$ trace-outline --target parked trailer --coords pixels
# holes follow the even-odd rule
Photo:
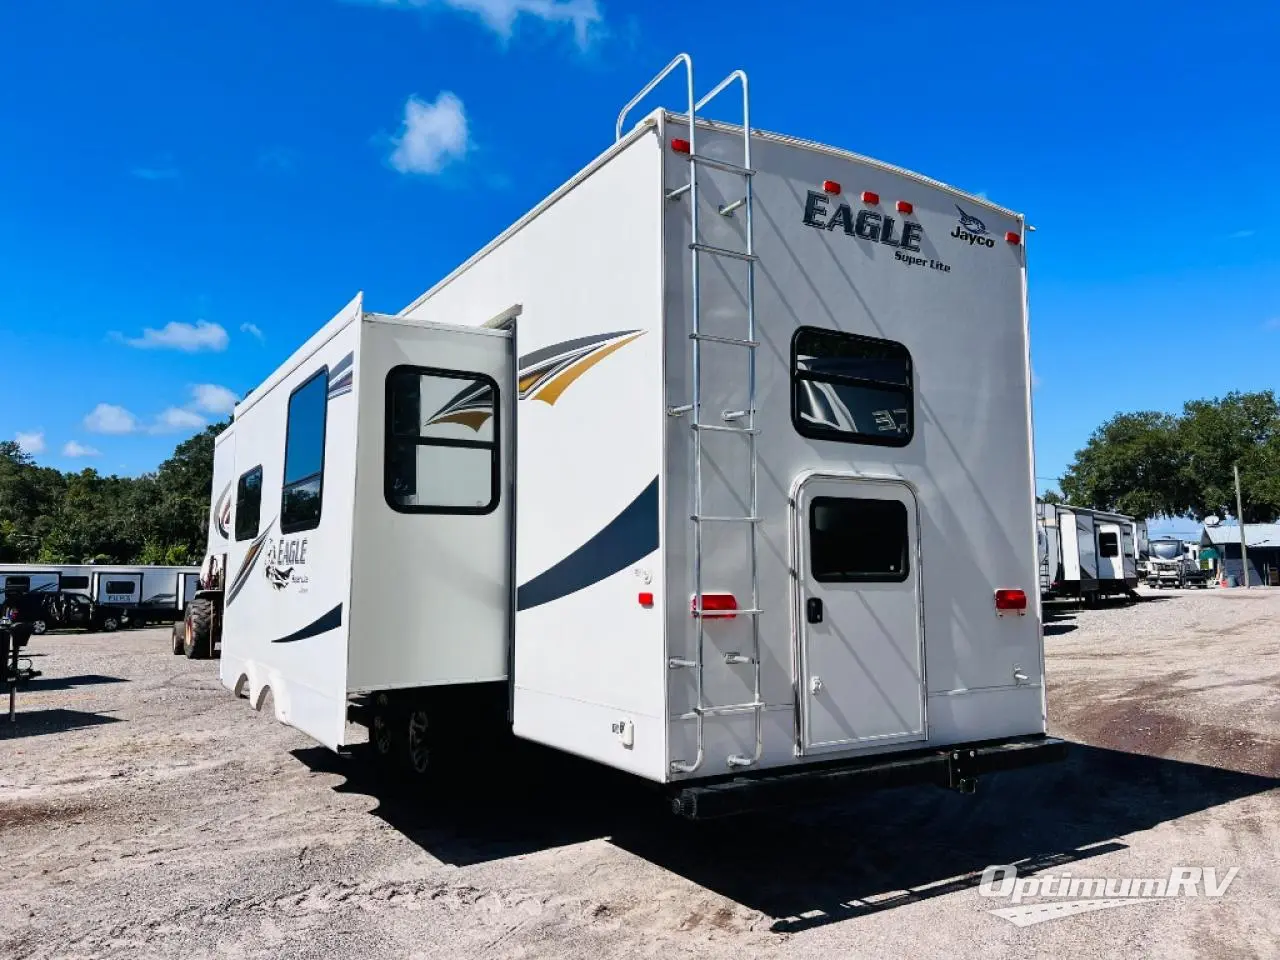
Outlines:
[[[682,55],[663,72],[689,71],[687,113],[653,112],[628,131],[622,112],[615,145],[461,267],[394,317],[367,311],[359,294],[241,404],[215,446],[209,553],[182,640],[197,657],[221,648],[221,682],[259,707],[270,690],[276,716],[334,750],[346,747],[349,718],[370,726],[372,750],[419,776],[433,772],[433,759],[493,728],[628,771],[661,787],[683,816],[707,816],[858,783],[932,781],[969,791],[982,771],[1060,759],[1065,744],[1045,735],[1043,648],[1039,622],[1022,216],[933,181],[838,149],[696,118],[691,63]],[[712,92],[740,83],[746,112],[746,76],[738,71]]]
[[[187,600],[194,596],[200,568],[192,566],[61,564],[30,565],[0,564],[0,589],[24,589],[80,595],[97,604],[122,608],[122,615],[133,623],[157,622],[179,620]]]
[[[1043,596],[1057,598],[1079,598],[1090,604],[1109,596],[1132,596],[1138,584],[1138,541],[1144,531],[1132,517],[1074,506],[1038,502],[1036,508],[1037,524],[1044,533],[1048,548],[1041,558],[1040,583]]]

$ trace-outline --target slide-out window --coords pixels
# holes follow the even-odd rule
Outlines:
[[[132,595],[136,589],[136,585],[133,581],[113,580],[108,580],[105,585],[105,593],[114,595],[119,594]]]
[[[263,468],[259,464],[240,476],[237,485],[236,508],[234,526],[236,542],[255,538],[259,534],[260,522]]]
[[[86,576],[63,576],[61,579],[61,587],[65,590],[70,590],[87,589],[89,586],[89,578]]]
[[[499,418],[499,387],[495,380],[485,374],[400,365],[389,372],[386,381],[386,415],[384,498],[395,511],[414,513],[485,514],[495,509],[500,499]]]
[[[857,498],[817,497],[812,502],[809,513],[810,563],[814,578],[820,582],[903,582],[909,574],[909,555],[910,541],[907,509],[901,501]]]
[[[801,435],[817,439],[904,447],[913,437],[913,373],[910,353],[902,343],[814,327],[799,327],[792,338],[792,424]]]
[[[319,525],[322,504],[328,392],[328,368],[324,367],[290,393],[286,429],[285,458],[280,520],[281,533],[292,533],[315,528]]]
[[[1119,555],[1119,548],[1118,535],[1114,532],[1100,532],[1098,538],[1100,556],[1107,558],[1115,557]]]
[[[10,575],[5,580],[5,589],[9,592],[27,592],[30,588],[30,577],[23,575]]]

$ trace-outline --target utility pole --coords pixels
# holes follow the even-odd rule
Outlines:
[[[1247,554],[1247,540],[1244,521],[1238,467],[1238,462],[1233,467],[1237,505],[1237,517],[1239,528],[1239,534],[1242,557],[1243,586],[1248,589],[1250,584]]]

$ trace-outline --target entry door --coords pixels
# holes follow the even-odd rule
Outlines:
[[[1098,551],[1097,555],[1098,579],[1116,581],[1124,579],[1125,574],[1123,566],[1122,531],[1119,524],[1111,522],[1098,522],[1096,526]]]
[[[909,487],[901,482],[815,476],[803,481],[794,500],[793,531],[796,548],[798,632],[797,693],[800,699],[800,753],[813,754],[922,739],[926,736],[917,504]]]

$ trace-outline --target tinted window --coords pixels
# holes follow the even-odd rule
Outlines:
[[[1098,538],[1100,555],[1105,558],[1108,557],[1115,557],[1119,555],[1119,550],[1118,535],[1113,532],[1100,532]]]
[[[253,539],[259,532],[260,520],[263,470],[260,464],[241,475],[237,484],[235,523],[235,541]]]
[[[1150,545],[1151,554],[1160,559],[1177,559],[1183,555],[1182,547],[1180,542],[1172,541],[1153,541]]]
[[[384,481],[384,498],[393,509],[404,512],[480,514],[492,511],[499,501],[499,390],[496,381],[482,374],[414,367],[398,367],[389,372],[386,382],[386,443]]]
[[[131,581],[124,581],[117,580],[113,581],[107,581],[105,585],[105,592],[109,594],[134,594],[136,587],[135,583]]]
[[[913,434],[912,362],[908,350],[901,343],[811,327],[800,327],[792,339],[792,421],[799,434],[813,438],[897,446],[907,445]]]
[[[62,576],[61,583],[62,588],[68,590],[87,589],[89,585],[89,578],[86,576]]]
[[[314,528],[319,524],[322,500],[322,487],[327,409],[328,373],[326,366],[292,392],[289,399],[286,432],[284,477],[280,518],[280,532],[287,533]]]
[[[27,576],[11,576],[6,577],[5,584],[6,591],[26,591],[30,589],[30,578]]]
[[[909,575],[909,544],[908,515],[905,505],[901,501],[819,497],[811,503],[809,520],[810,542],[810,565],[815,579],[820,582],[901,582]]]

